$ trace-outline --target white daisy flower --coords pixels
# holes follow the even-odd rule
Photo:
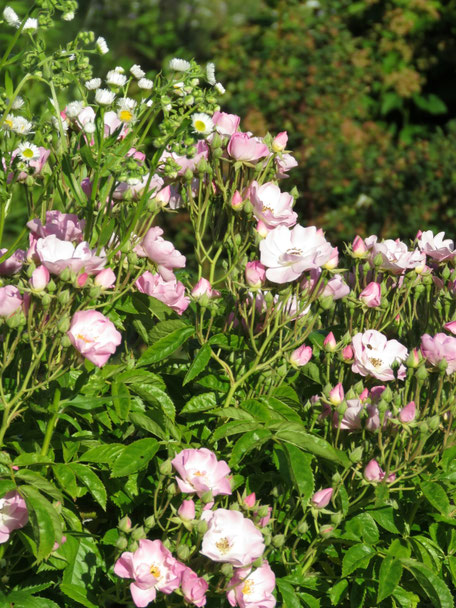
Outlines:
[[[12,102],[12,106],[11,104],[12,109],[19,109],[23,107],[24,105],[24,100],[21,96],[17,96]]]
[[[218,93],[222,95],[225,94],[226,90],[224,86],[219,82],[217,82],[214,87]]]
[[[145,77],[145,72],[142,70],[140,65],[136,64],[135,63],[130,69],[131,74],[137,79],[139,80]]]
[[[191,67],[191,64],[187,61],[183,59],[178,58],[174,58],[170,61],[169,66],[169,68],[176,71],[180,71],[184,72],[188,71]]]
[[[125,123],[129,123],[134,121],[135,117],[134,110],[138,102],[130,98],[123,98],[118,100],[117,104],[119,108],[117,115],[120,120]]]
[[[120,87],[124,86],[127,80],[127,77],[123,74],[122,74],[115,70],[112,70],[107,73],[106,80],[106,82],[111,85]]]
[[[80,113],[84,108],[84,103],[81,101],[73,101],[68,104],[67,105],[65,111],[66,116],[70,119],[75,119]]]
[[[98,37],[96,41],[96,47],[98,51],[101,55],[103,55],[109,52],[109,48],[107,44],[105,39],[102,37]]]
[[[14,10],[9,6],[6,6],[4,10],[3,11],[3,17],[8,25],[14,27],[18,28],[20,24],[20,20],[18,16]]]
[[[96,102],[101,105],[111,105],[115,98],[115,93],[107,89],[97,89],[95,95]]]
[[[33,127],[33,124],[22,116],[14,117],[12,129],[16,134],[26,135],[30,133]]]
[[[194,132],[201,135],[206,135],[210,134],[213,130],[214,124],[210,116],[204,113],[195,113],[192,117],[192,124]]]
[[[6,117],[6,118],[3,123],[3,129],[8,131],[13,130],[14,120],[15,122],[16,117],[12,114],[8,114]]]
[[[95,123],[91,122],[87,122],[84,126],[84,131],[88,134],[92,134],[96,131],[96,127]]]
[[[149,79],[145,78],[140,78],[137,83],[139,88],[146,90],[149,90],[153,88],[153,81]]]
[[[137,107],[137,102],[133,99],[126,97],[122,98],[117,99],[117,105],[120,109],[124,109],[133,110]]]
[[[89,90],[94,90],[98,89],[101,85],[101,78],[93,78],[85,82],[85,87]]]
[[[120,66],[116,66],[114,69],[114,71],[120,74],[124,74],[125,72],[124,68]]]
[[[75,15],[74,11],[70,11],[66,13],[65,12],[62,16],[62,19],[65,21],[71,21],[74,19]]]
[[[34,160],[38,160],[40,157],[40,151],[38,147],[34,144],[29,142],[26,142],[19,144],[18,149],[20,158],[24,161],[28,163]]]
[[[25,23],[22,31],[35,30],[39,29],[38,28],[38,20],[35,18],[28,18]]]
[[[209,84],[214,85],[216,84],[215,71],[215,64],[211,62],[206,65],[206,76],[209,83]]]

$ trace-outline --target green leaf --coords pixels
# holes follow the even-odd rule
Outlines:
[[[69,465],[77,477],[87,488],[95,500],[99,503],[103,510],[106,510],[107,495],[104,485],[96,474],[89,466],[76,463],[70,463]]]
[[[176,330],[159,339],[153,344],[146,349],[137,362],[137,366],[149,365],[167,358],[185,343],[194,333],[195,329],[189,326],[184,327]]]
[[[56,500],[63,502],[63,498],[62,494],[54,484],[50,482],[40,474],[34,471],[27,469],[21,469],[15,473],[15,477],[20,479],[31,485],[36,488],[41,490]]]
[[[390,91],[385,93],[382,97],[381,107],[380,112],[382,115],[386,115],[391,111],[395,109],[400,109],[403,104],[403,99],[395,92]]]
[[[413,100],[417,107],[423,110],[432,114],[443,114],[448,112],[448,109],[446,105],[439,97],[434,94],[425,95],[413,94]]]
[[[230,466],[233,467],[237,465],[247,453],[253,449],[258,449],[265,442],[271,438],[271,433],[266,429],[258,429],[245,433],[234,445],[231,453]]]
[[[138,440],[127,446],[124,449],[118,457],[112,468],[112,477],[119,477],[129,475],[145,468],[158,450],[159,444],[157,440],[152,438],[146,438]]]
[[[99,608],[95,604],[88,600],[86,590],[84,586],[79,586],[75,584],[66,583],[62,583],[60,586],[61,591],[68,597],[87,608]]]
[[[342,579],[339,581],[329,589],[329,597],[333,606],[337,606],[340,602],[345,596],[348,588],[348,582],[346,579]]]
[[[76,481],[76,477],[73,471],[67,464],[58,464],[53,466],[53,471],[55,476],[63,490],[65,491],[74,499],[76,498],[78,490]]]
[[[20,491],[26,502],[30,519],[37,543],[37,551],[36,560],[40,561],[48,557],[51,553],[55,542],[60,542],[62,537],[62,530],[61,521],[56,511],[51,503],[37,490],[33,487],[29,486],[21,486]]]
[[[174,403],[166,392],[157,386],[152,384],[142,384],[140,385],[132,385],[133,390],[144,400],[150,403],[157,405],[170,420],[174,422],[176,413]]]
[[[96,446],[88,450],[79,457],[79,460],[85,462],[91,462],[99,464],[111,464],[123,450],[124,450],[125,446],[121,444],[106,444],[104,445]]]
[[[411,548],[407,540],[402,538],[395,538],[391,543],[388,549],[387,554],[388,556],[397,558],[398,559],[406,558],[410,557],[411,552]]]
[[[226,423],[219,427],[212,433],[211,438],[215,441],[233,435],[241,433],[245,433],[259,428],[259,425],[257,421],[234,420]]]
[[[397,587],[393,594],[394,599],[398,602],[398,606],[402,608],[417,608],[418,604],[419,604],[420,600],[419,596],[412,592],[402,589],[404,588]]]
[[[2,497],[7,493],[11,491],[16,489],[16,487],[15,483],[11,480],[6,479],[2,479],[1,481],[0,479],[0,497]]]
[[[290,608],[301,608],[301,604],[298,597],[295,592],[293,586],[289,583],[280,579],[276,579],[276,583],[282,597],[283,603],[283,607]]]
[[[349,548],[343,557],[342,568],[342,576],[345,577],[360,568],[365,569],[368,565],[375,552],[373,548],[364,544],[358,544]]]
[[[315,455],[340,464],[345,467],[350,467],[350,461],[345,453],[332,447],[327,441],[321,438],[303,431],[304,426],[291,423],[270,424],[268,428],[273,432],[273,436],[275,440],[284,441],[295,445],[298,447]]]
[[[115,410],[118,417],[123,421],[127,420],[130,408],[130,394],[128,389],[126,385],[117,381],[113,381],[111,388],[111,393]]]
[[[377,603],[379,603],[392,594],[399,583],[402,575],[402,564],[399,560],[391,556],[387,556],[382,561],[379,572],[379,583],[378,588]]]
[[[445,491],[439,483],[428,481],[423,481],[420,485],[421,490],[428,501],[435,509],[444,515],[448,515],[451,509],[450,502],[447,495]]]
[[[201,373],[206,367],[210,360],[211,356],[211,348],[209,344],[204,344],[199,351],[186,374],[183,381],[183,386],[189,382]]]
[[[297,487],[304,506],[313,494],[314,486],[314,480],[311,467],[311,463],[313,458],[311,454],[305,453],[295,446],[291,444],[284,446],[289,464],[290,476]]]
[[[1,605],[5,607],[24,608],[59,608],[58,604],[47,598],[36,597],[26,590],[16,590],[18,591],[13,591],[4,599],[8,602]]]
[[[212,392],[208,392],[193,397],[188,401],[182,409],[180,413],[182,414],[187,413],[192,413],[210,410],[217,407],[216,394]]]
[[[266,404],[274,414],[276,418],[281,417],[288,421],[292,422],[301,423],[302,419],[300,415],[291,407],[279,399],[274,397],[261,397],[257,400]]]
[[[369,513],[376,522],[383,528],[390,532],[394,533],[399,534],[400,532],[396,525],[394,521],[394,511],[392,507],[386,506],[381,506],[383,507],[368,509]]]
[[[12,80],[8,71],[5,71],[5,89],[7,96],[11,100],[12,97],[14,92],[14,86]]]
[[[433,608],[454,608],[452,595],[448,587],[444,581],[427,567],[415,560],[409,559],[403,559],[402,564],[406,569],[410,571],[425,593],[432,603]]]
[[[53,460],[51,458],[42,456],[39,452],[32,452],[30,453],[23,453],[18,456],[14,459],[14,465],[21,467],[28,466],[34,464],[44,465],[53,463]]]
[[[369,513],[365,512],[358,515],[346,522],[345,527],[346,532],[345,537],[357,540],[362,540],[367,544],[372,545],[378,542],[379,538],[379,533],[377,525],[372,517]]]
[[[323,385],[320,376],[320,369],[316,363],[309,361],[307,364],[300,368],[300,372],[307,377],[317,384]]]
[[[165,440],[169,438],[169,436],[164,428],[161,427],[153,418],[148,415],[141,412],[131,412],[130,415],[130,419],[132,423],[148,432],[149,433],[161,439]]]

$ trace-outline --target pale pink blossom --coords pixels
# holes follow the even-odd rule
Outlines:
[[[444,329],[445,329],[456,335],[456,320],[454,321],[448,322],[444,325]]]
[[[282,192],[278,186],[272,182],[268,182],[264,184],[260,185],[254,180],[249,189],[249,195],[253,208],[253,212],[256,218],[264,223],[266,227],[270,230],[280,225],[291,227],[295,225],[297,220],[297,214],[292,209],[294,201],[293,196],[287,192]]]
[[[250,568],[245,568],[237,569],[228,584],[227,600],[232,607],[247,608],[273,608],[276,604],[276,600],[272,593],[275,587],[275,576],[267,561],[263,561],[262,565],[254,570]]]
[[[321,296],[325,297],[330,296],[334,300],[338,300],[346,296],[350,293],[350,288],[344,280],[341,274],[335,274],[323,287],[321,292]]]
[[[176,569],[177,561],[159,539],[152,541],[145,539],[140,539],[138,549],[134,552],[124,552],[117,561],[114,567],[114,572],[118,577],[134,579],[130,586],[133,601],[138,608],[143,608],[156,598],[156,592],[160,591],[166,594],[170,594],[180,586],[180,577]]]
[[[184,567],[184,569],[181,573],[180,584],[185,601],[199,607],[206,606],[206,594],[208,587],[208,583],[204,578],[200,577],[189,567]]]
[[[236,190],[233,195],[231,199],[231,207],[235,210],[237,210],[241,208],[243,204],[243,198],[238,190]]]
[[[339,383],[334,387],[333,387],[329,393],[329,400],[332,404],[336,406],[340,404],[344,400],[345,396],[344,390],[342,385],[343,384]]]
[[[39,218],[27,222],[27,226],[33,234],[35,238],[44,238],[51,235],[55,235],[58,239],[68,241],[74,241],[79,243],[83,241],[83,235],[85,224],[85,220],[80,220],[76,215],[63,213],[57,210],[46,211],[46,221],[44,226]]]
[[[349,343],[342,351],[342,356],[345,361],[351,361],[354,357],[352,346]]]
[[[201,553],[215,562],[227,562],[237,567],[241,567],[249,565],[263,554],[265,547],[262,534],[250,519],[246,518],[238,511],[223,509],[217,509],[213,511],[206,511],[201,515],[208,525],[208,529],[203,538],[202,543]]]
[[[285,131],[278,133],[274,138],[272,142],[272,148],[273,152],[277,153],[282,152],[285,150],[288,140],[288,135],[286,131]]]
[[[298,166],[298,162],[296,160],[292,155],[287,153],[280,154],[274,158],[277,170],[276,177],[278,179],[283,179],[288,177],[288,171]]]
[[[409,252],[407,245],[398,239],[396,240],[387,239],[381,242],[375,241],[370,250],[370,254],[371,264],[377,255],[381,255],[382,260],[380,268],[395,274],[401,274],[410,269],[425,265],[425,255],[418,249]]]
[[[361,291],[359,298],[366,306],[370,308],[374,308],[380,306],[381,302],[381,287],[379,283],[375,282],[371,282]]]
[[[29,282],[32,288],[36,291],[41,291],[45,289],[48,284],[50,280],[50,274],[48,269],[44,266],[40,265],[33,271]]]
[[[418,246],[421,251],[431,258],[439,262],[448,260],[453,258],[456,254],[454,250],[454,242],[450,239],[444,239],[445,232],[441,232],[434,236],[431,230],[420,233],[422,234],[418,238]]]
[[[116,276],[114,272],[111,268],[105,268],[95,276],[94,283],[95,285],[104,289],[112,288],[116,281]]]
[[[256,496],[255,492],[252,492],[252,493],[246,496],[243,500],[244,504],[249,508],[253,507],[255,504],[256,500]]]
[[[18,248],[14,253],[5,260],[0,263],[0,276],[10,276],[15,274],[21,270],[26,258],[26,254],[24,250]],[[3,248],[0,251],[0,257],[2,257],[9,249]]]
[[[184,500],[178,510],[178,514],[181,519],[189,521],[195,519],[195,505],[194,500],[190,499],[188,500]]]
[[[172,461],[172,465],[180,476],[176,478],[177,483],[182,493],[197,493],[200,497],[206,492],[211,491],[213,496],[220,495],[229,495],[232,493],[230,480],[230,469],[225,461],[219,461],[214,453],[206,448],[198,449],[185,449],[176,455]]]
[[[29,174],[36,176],[40,174],[44,166],[48,159],[51,151],[41,146],[38,146],[39,157],[34,160],[27,161],[27,166],[34,170],[29,172],[23,171],[19,172],[16,177],[17,181],[22,182],[26,179]],[[11,156],[11,160],[14,160],[20,152],[19,147],[13,151]],[[7,182],[10,183],[13,179],[15,174],[11,173],[8,175]]]
[[[156,265],[159,273],[165,281],[170,281],[174,279],[173,269],[186,267],[186,258],[179,251],[175,249],[173,244],[169,241],[162,239],[163,230],[159,227],[151,227],[146,234],[141,243],[141,248],[149,259]]]
[[[364,470],[364,476],[367,481],[374,482],[379,482],[383,480],[385,476],[385,472],[381,468],[376,460],[372,459],[366,466]],[[389,475],[386,479],[387,483],[391,483],[395,480],[396,476],[394,473]]]
[[[290,356],[290,363],[296,367],[300,367],[306,365],[310,360],[312,356],[313,352],[311,347],[304,344],[303,345],[294,350]]]
[[[259,237],[264,239],[268,234],[270,231],[264,223],[263,221],[258,221],[256,226],[255,229],[259,236]]]
[[[267,145],[253,137],[251,137],[246,133],[237,132],[231,135],[227,148],[228,154],[237,161],[256,162],[270,153]]]
[[[72,318],[70,327],[67,334],[74,347],[86,358],[97,366],[102,367],[116,350],[117,346],[121,343],[122,337],[110,320],[97,310],[83,310],[75,313]]]
[[[442,333],[439,333],[432,337],[428,334],[424,334],[421,339],[421,351],[424,357],[434,366],[438,366],[440,362],[444,361],[447,363],[446,374],[449,375],[456,371],[456,338]]]
[[[158,175],[145,174],[140,178],[130,178],[125,181],[118,182],[112,194],[112,198],[116,200],[126,200],[129,196],[133,200],[139,200],[144,194],[147,187],[148,198],[159,198],[163,205],[166,205],[169,200],[169,186],[166,195],[160,194],[165,190],[164,185],[164,180]]]
[[[290,229],[285,226],[279,226],[270,232],[260,244],[261,262],[267,267],[266,276],[270,281],[277,283],[286,283],[299,278],[304,271],[321,267],[330,259],[333,249],[330,243],[325,239],[322,231],[313,226],[305,228],[297,224],[294,228]]]
[[[36,243],[36,254],[41,263],[53,274],[59,275],[66,267],[75,273],[79,273],[83,270],[89,274],[96,274],[103,269],[106,262],[104,255],[96,255],[96,249],[91,250],[87,242],[82,242],[75,246],[71,241],[61,240],[54,235],[51,235],[44,238],[39,238]]]
[[[407,358],[408,354],[407,348],[395,340],[387,340],[386,336],[375,330],[368,330],[363,333],[357,333],[352,340],[352,344],[354,355],[354,362],[351,370],[363,376],[372,376],[380,380],[387,381],[395,379],[394,373],[391,366],[396,363],[402,363]],[[398,379],[404,379],[405,375],[405,367],[401,365],[398,372]]]
[[[23,300],[21,296],[20,292],[18,288],[12,285],[8,285],[0,288],[0,317],[9,317],[17,310],[22,306]]]
[[[410,401],[405,407],[400,410],[399,415],[399,420],[403,423],[407,423],[411,422],[415,419],[416,415],[416,405],[414,401]]]
[[[212,120],[215,126],[215,130],[221,135],[230,137],[238,131],[241,119],[238,115],[225,113],[225,112],[216,111],[212,116]]]
[[[16,490],[12,490],[3,496],[0,500],[0,544],[7,542],[12,531],[24,527],[28,520],[28,511],[25,501]]]
[[[331,488],[327,488],[320,490],[313,494],[311,501],[314,507],[319,508],[325,508],[329,503],[332,497],[334,491],[332,487]]]
[[[333,427],[353,431],[362,429],[361,419],[365,409],[365,405],[358,399],[349,399],[346,403],[348,404],[341,420],[338,412],[334,412],[333,417]]]
[[[258,289],[264,284],[266,277],[266,268],[261,262],[257,261],[252,261],[246,263],[245,274],[246,282],[250,287]]]
[[[174,278],[172,280],[166,281],[162,278],[160,274],[153,274],[148,270],[136,280],[135,285],[139,291],[157,299],[174,310],[181,316],[189,305],[190,299],[185,294],[185,286]]]

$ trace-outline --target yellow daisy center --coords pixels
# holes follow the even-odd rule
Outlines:
[[[133,116],[132,112],[131,112],[128,110],[121,110],[119,114],[120,121],[121,120],[125,122],[128,122],[132,120]]]
[[[27,148],[22,151],[22,155],[26,158],[31,159],[33,158],[34,154],[33,150],[31,148]]]
[[[201,132],[205,131],[206,127],[206,124],[201,120],[196,120],[194,124],[194,126],[197,131]]]

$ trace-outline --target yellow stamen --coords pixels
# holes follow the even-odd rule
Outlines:
[[[133,116],[132,112],[131,112],[128,110],[121,110],[119,114],[119,116],[120,120],[124,122],[128,122],[132,120]]]
[[[194,126],[197,131],[202,132],[206,130],[206,126],[204,122],[200,120],[196,120],[194,124]]]
[[[150,567],[150,573],[157,579],[161,578],[160,577],[160,571],[159,567],[154,564]]]
[[[229,551],[230,547],[230,546],[229,542],[227,538],[222,538],[222,539],[215,543],[217,548],[223,556],[225,554]]]
[[[245,594],[243,595],[252,593],[254,585],[254,581],[252,580],[247,580],[244,585],[242,589],[242,593]]]

